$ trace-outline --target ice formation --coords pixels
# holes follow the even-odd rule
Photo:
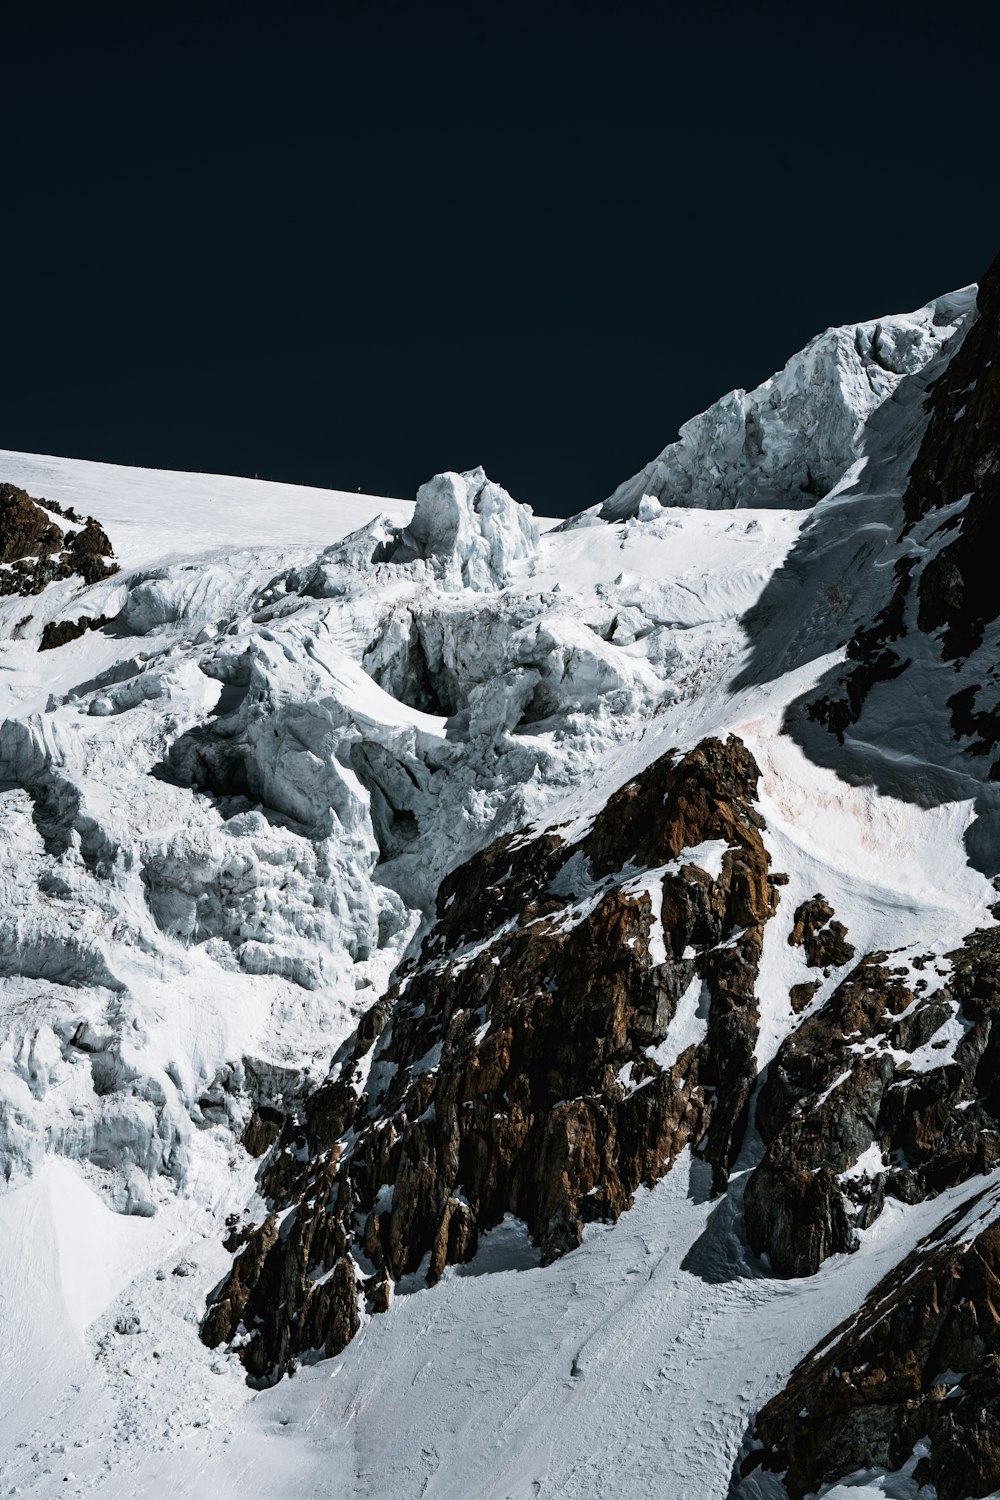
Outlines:
[[[0,1178],[0,1368],[12,1372],[0,1410],[0,1473],[24,1493],[236,1495],[252,1471],[263,1494],[377,1496],[647,1495],[652,1472],[690,1499],[727,1494],[752,1420],[803,1356],[962,1199],[958,1189],[879,1204],[853,1255],[836,1252],[806,1282],[786,1282],[752,1254],[742,1229],[746,1180],[766,1149],[750,1129],[720,1198],[690,1151],[614,1225],[588,1224],[579,1250],[545,1268],[513,1219],[486,1233],[471,1265],[449,1264],[433,1293],[403,1276],[391,1315],[368,1320],[345,1352],[269,1392],[248,1391],[235,1344],[211,1354],[197,1340],[208,1297],[229,1273],[241,1228],[267,1222],[250,1151],[266,1150],[437,922],[440,885],[502,835],[586,844],[613,794],[625,794],[660,757],[736,733],[760,766],[759,811],[772,870],[788,878],[762,936],[750,1069],[787,1066],[789,1038],[839,996],[847,967],[835,922],[859,955],[896,949],[894,985],[910,984],[921,1017],[953,980],[948,960],[973,928],[989,929],[995,895],[983,859],[968,858],[989,797],[988,762],[969,748],[985,709],[949,706],[934,633],[920,638],[914,601],[902,612],[929,705],[913,744],[948,738],[947,780],[929,758],[885,768],[913,699],[904,673],[860,684],[845,677],[844,653],[884,607],[907,556],[937,557],[962,506],[900,538],[901,496],[926,426],[925,391],[959,349],[975,307],[971,288],[904,316],[827,331],[756,391],[725,396],[606,504],[568,527],[537,520],[480,470],[435,475],[415,503],[0,453],[0,479],[97,518],[121,570],[90,582],[71,572],[29,597],[0,597]],[[628,1099],[707,1040],[704,996],[662,922],[647,933],[654,968],[673,962],[688,977],[672,1024],[610,1075]],[[859,1066],[954,1072],[969,1033],[949,998],[947,1015],[909,1050],[887,1032],[864,1044]],[[866,1205],[877,1197],[879,1147],[860,1148],[823,1189]],[[799,724],[819,685],[841,739],[822,763]],[[674,861],[618,871],[621,897],[661,901]],[[604,888],[574,865],[572,889],[540,895],[580,925]],[[717,900],[729,844],[695,839],[693,883]],[[910,1494],[922,1453],[915,1452],[850,1493]],[[355,1082],[376,1103],[392,1084],[391,1029]],[[836,1112],[843,1071],[837,1037],[813,1107]],[[417,1095],[441,1062],[432,1047],[410,1066]],[[740,1496],[781,1495],[757,1472]],[[391,1184],[374,1184],[378,1213],[392,1211]],[[448,961],[483,963],[472,942]],[[867,692],[865,734],[849,718]],[[889,650],[896,616],[878,619]],[[39,652],[47,628],[64,643]]]
[[[650,497],[669,507],[810,506],[831,491],[857,458],[865,427],[873,412],[891,398],[904,378],[919,373],[968,320],[974,308],[975,286],[933,300],[918,312],[827,330],[790,359],[783,369],[752,391],[734,390],[682,426],[679,437],[632,478],[622,483],[604,503],[599,514],[610,520],[651,513]]]

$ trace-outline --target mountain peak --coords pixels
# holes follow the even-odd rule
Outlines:
[[[814,339],[776,374],[752,391],[734,390],[682,426],[678,439],[614,492],[599,510],[602,517],[614,521],[637,515],[643,496],[654,496],[663,505],[713,508],[809,506],[832,490],[860,455],[865,426],[874,411],[892,397],[901,380],[922,370],[948,340],[963,332],[975,310],[975,285],[936,299],[913,313],[828,329]]]

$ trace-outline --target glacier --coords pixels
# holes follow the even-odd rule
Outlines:
[[[831,492],[856,460],[869,418],[892,397],[903,380],[922,371],[969,318],[975,303],[975,286],[933,300],[914,314],[889,317],[827,330],[789,360],[783,369],[752,391],[735,390],[683,425],[679,437],[631,479],[624,481],[600,507],[601,518],[612,520],[638,514],[644,498],[669,506],[721,507],[811,505]]]
[[[836,666],[896,554],[889,520],[923,431],[922,400],[974,317],[975,287],[909,314],[827,331],[754,392],[734,392],[682,428],[681,439],[574,525],[535,516],[479,470],[433,476],[412,502],[0,452],[0,478],[96,517],[110,536],[121,571],[93,585],[62,579],[32,598],[0,597],[0,1182],[0,1472],[11,1493],[234,1497],[250,1478],[268,1495],[492,1497],[646,1495],[653,1480],[692,1500],[727,1494],[747,1421],[788,1372],[945,1213],[946,1202],[894,1206],[804,1288],[777,1278],[749,1254],[736,1222],[755,1143],[749,1138],[728,1195],[711,1199],[703,1164],[688,1156],[614,1225],[591,1225],[575,1254],[541,1268],[520,1225],[508,1220],[432,1291],[413,1278],[343,1353],[266,1392],[247,1389],[236,1354],[197,1342],[206,1298],[230,1267],[226,1223],[264,1213],[244,1135],[255,1114],[284,1111],[325,1079],[331,1060],[428,929],[441,880],[497,836],[557,824],[578,836],[617,789],[668,749],[734,731],[758,757],[768,850],[790,884],[764,942],[757,1065],[764,1069],[794,1022],[786,997],[804,969],[788,937],[794,907],[822,889],[862,950],[954,947],[973,925],[989,926],[995,890],[966,848],[978,788],[923,802],[848,780],[810,759],[785,722],[789,708]],[[851,1494],[918,1494],[905,1473],[860,1477]],[[82,618],[111,622],[40,653],[46,626]],[[843,975],[823,976],[819,1006]]]

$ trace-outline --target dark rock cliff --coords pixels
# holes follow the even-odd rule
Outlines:
[[[879,1284],[861,1309],[795,1369],[785,1388],[757,1417],[753,1448],[742,1464],[744,1475],[759,1467],[782,1473],[791,1500],[798,1500],[842,1476],[876,1466],[897,1471],[918,1451],[913,1477],[917,1485],[931,1484],[938,1500],[967,1500],[995,1493],[1000,1483],[1000,1207],[995,1189],[972,1194],[941,1226]]]
[[[747,1231],[754,1252],[767,1254],[777,1275],[811,1276],[829,1255],[853,1249],[857,1232],[875,1221],[888,1195],[911,1204],[962,1182],[1000,1162],[1000,1026],[1000,930],[976,932],[946,961],[919,957],[913,969],[882,953],[865,957],[814,1015],[809,1015],[781,1045],[758,1098],[756,1122],[765,1144],[764,1156],[748,1182],[745,1197]]]
[[[299,1119],[289,1120],[264,1163],[260,1184],[275,1212],[250,1231],[203,1324],[206,1342],[236,1341],[251,1379],[272,1382],[309,1349],[337,1353],[354,1334],[364,1313],[386,1310],[394,1281],[421,1268],[432,1283],[449,1263],[470,1259],[482,1234],[511,1212],[525,1221],[545,1260],[573,1250],[589,1220],[618,1218],[640,1185],[655,1183],[690,1142],[711,1162],[716,1186],[723,1186],[744,1132],[752,1086],[758,1016],[754,988],[764,929],[777,903],[755,809],[758,768],[740,740],[706,741],[684,757],[665,756],[614,795],[581,839],[567,844],[556,830],[498,841],[445,880],[438,896],[438,919],[415,961],[369,1015]],[[717,879],[697,865],[697,847],[710,839],[725,845]],[[689,1027],[670,1048],[671,1025],[684,1005]]]
[[[975,322],[927,396],[928,423],[903,496],[902,553],[896,564],[894,592],[874,620],[853,636],[847,646],[848,668],[811,708],[812,716],[842,737],[860,718],[874,686],[904,674],[912,664],[914,635],[937,636],[942,663],[954,663],[953,675],[982,644],[987,628],[1000,618],[1000,592],[996,587],[993,561],[1000,533],[1000,258],[996,259],[980,282]],[[953,684],[948,701],[956,740],[974,737],[971,754],[990,755],[1000,738],[999,683],[993,670]]]
[[[110,541],[100,524],[92,517],[81,518],[71,507],[64,508],[51,501],[37,501],[17,486],[3,481],[0,485],[0,595],[36,595],[50,583],[76,575],[86,583],[94,583],[118,571]],[[69,524],[65,529],[55,522],[54,515]]]

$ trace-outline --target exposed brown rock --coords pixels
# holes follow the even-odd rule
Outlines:
[[[55,649],[81,637],[89,631],[101,629],[112,621],[110,616],[83,616],[76,620],[49,621],[43,629],[38,649],[41,651]]]
[[[1000,1163],[1000,927],[974,932],[944,964],[930,955],[900,966],[887,954],[869,954],[780,1048],[758,1100],[757,1123],[767,1146],[763,1157],[744,1194],[747,1228],[754,1249],[767,1252],[778,1274],[809,1275],[830,1253],[853,1249],[857,1231],[875,1221],[888,1195],[912,1203],[960,1185]],[[972,1194],[941,1228],[885,1278],[863,1307],[797,1367],[786,1386],[758,1415],[743,1473],[759,1465],[779,1473],[794,1500],[867,1467],[897,1470],[910,1459],[918,1442],[930,1444],[912,1476],[943,1500],[968,1500],[997,1492],[1000,1481],[1000,1191]],[[876,1159],[866,1173],[850,1169],[874,1146]]]
[[[61,550],[63,541],[63,532],[41,506],[24,491],[9,483],[0,483],[0,563],[11,564],[26,558],[45,558]]]
[[[471,1258],[482,1234],[511,1212],[525,1221],[545,1261],[574,1249],[588,1220],[618,1218],[640,1185],[655,1183],[690,1142],[712,1163],[716,1186],[723,1186],[742,1137],[755,1070],[753,1051],[758,1021],[754,985],[765,925],[776,904],[753,798],[759,772],[743,744],[708,740],[684,757],[666,756],[612,797],[585,837],[569,846],[555,832],[499,840],[445,880],[438,896],[438,919],[419,955],[367,1017],[297,1121],[289,1121],[262,1172],[262,1188],[284,1217],[279,1237],[273,1215],[250,1237],[210,1310],[202,1333],[209,1344],[237,1338],[251,1379],[267,1383],[281,1376],[306,1349],[337,1353],[357,1329],[359,1296],[372,1312],[389,1306],[392,1282],[419,1269],[434,1283],[447,1264]],[[680,1000],[693,984],[702,986],[706,1039],[675,1058],[650,1055],[666,1036]],[[708,839],[726,840],[719,880],[683,860],[684,851]],[[674,862],[657,889],[657,912],[640,876]],[[666,961],[652,961],[654,917],[660,916]]]
[[[803,947],[808,965],[828,972],[831,967],[838,967],[849,962],[854,957],[855,949],[847,941],[847,928],[834,918],[834,910],[820,893],[798,906],[794,916],[794,926],[788,938],[789,945]]]
[[[897,1470],[910,1458],[917,1442],[929,1441],[930,1454],[920,1459],[913,1476],[917,1484],[932,1484],[939,1500],[967,1500],[996,1492],[1000,1485],[1000,1210],[995,1191],[973,1196],[877,1286],[861,1310],[799,1364],[783,1391],[759,1412],[743,1474],[759,1466],[784,1473],[784,1486],[795,1500],[857,1470],[874,1466]]]
[[[51,501],[37,501],[17,486],[4,482],[0,484],[0,595],[40,593],[50,582],[78,575],[87,583],[93,583],[118,571],[110,541],[100,524],[90,516],[83,521],[71,507],[64,508]],[[52,512],[80,529],[66,531],[55,522]]]
[[[241,1137],[242,1144],[250,1156],[257,1158],[262,1157],[273,1145],[279,1136],[284,1117],[280,1111],[264,1105],[259,1105],[254,1109]]]
[[[806,1018],[780,1047],[758,1097],[756,1121],[767,1150],[748,1182],[745,1198],[746,1227],[755,1253],[767,1253],[778,1275],[812,1275],[828,1255],[853,1249],[857,1229],[874,1222],[887,1195],[912,1203],[958,1184],[1000,1161],[1000,1028],[993,1026],[1000,1007],[1000,928],[976,932],[949,959],[952,973],[943,987],[929,993],[926,978],[912,979],[909,967],[893,968],[891,956],[873,953],[860,962],[817,1013]],[[843,1177],[873,1145],[882,1157],[881,1169]],[[961,1038],[949,1044],[940,1028],[958,1021]],[[910,1058],[923,1048],[919,1068]],[[933,958],[924,964],[933,975]]]
[[[800,983],[792,986],[789,992],[789,997],[792,1009],[795,1014],[801,1013],[809,1004],[822,985],[822,979]]]

